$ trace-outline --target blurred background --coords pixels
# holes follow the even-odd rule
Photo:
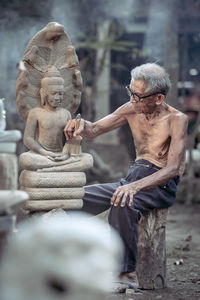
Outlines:
[[[17,129],[23,132],[25,123],[18,116],[15,103],[15,84],[18,71],[17,64],[22,58],[27,44],[33,36],[49,22],[55,21],[63,24],[78,54],[84,85],[81,104],[79,111],[86,120],[94,121],[105,116],[129,100],[124,87],[130,83],[130,70],[136,66],[148,62],[156,62],[165,67],[169,74],[172,82],[172,88],[167,99],[167,103],[187,114],[189,118],[186,173],[179,187],[178,201],[188,204],[200,201],[200,112],[200,0],[72,0],[46,0],[0,0],[0,98],[6,98],[5,103],[7,114],[7,129]],[[95,160],[95,167],[87,173],[88,183],[117,181],[120,177],[125,175],[135,156],[134,145],[128,125],[91,141],[86,139],[83,144],[84,151],[92,153]],[[21,141],[18,145],[17,155],[26,150]]]

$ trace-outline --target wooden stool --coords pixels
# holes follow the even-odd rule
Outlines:
[[[137,272],[138,279],[140,288],[145,289],[158,289],[166,287],[166,249],[165,232],[167,216],[167,209],[155,209],[150,211],[146,216],[141,218],[139,225],[138,255],[136,272]]]

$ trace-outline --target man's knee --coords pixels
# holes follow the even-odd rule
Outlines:
[[[133,206],[134,205],[130,206],[128,204],[128,202],[126,202],[125,206],[121,207],[120,205],[115,206],[111,206],[111,208],[109,216],[109,222],[111,218],[114,217],[118,218],[120,222],[120,218],[123,221],[127,220],[128,222],[130,218],[131,220],[131,222],[138,223],[142,215],[140,211]],[[124,219],[125,217],[125,220]]]

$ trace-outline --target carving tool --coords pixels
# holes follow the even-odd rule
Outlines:
[[[68,152],[70,155],[79,155],[81,152],[81,144],[82,138],[79,134],[78,136],[74,137],[66,142],[67,146]],[[81,119],[81,115],[79,113],[76,117],[75,122],[75,131],[79,129]]]

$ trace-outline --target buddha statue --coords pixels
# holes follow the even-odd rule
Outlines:
[[[41,81],[40,95],[41,97],[41,107],[36,107],[30,110],[28,114],[24,136],[24,143],[30,151],[23,153],[20,157],[20,165],[22,169],[44,172],[61,171],[84,171],[92,166],[92,158],[90,154],[82,153],[78,155],[71,154],[71,145],[66,143],[63,147],[63,138],[64,140],[63,130],[68,120],[71,119],[71,115],[69,111],[61,106],[63,98],[64,85],[64,81],[56,67],[52,65],[48,70]]]
[[[55,22],[51,22],[35,35],[29,43],[26,48],[22,62],[23,68],[19,71],[16,86],[16,98],[17,108],[20,116],[26,123],[24,135],[24,143],[29,150],[21,155],[19,160],[22,171],[20,177],[20,181],[21,189],[26,191],[31,199],[26,202],[25,208],[30,211],[45,211],[57,208],[68,209],[80,208],[82,205],[82,198],[84,194],[83,186],[85,185],[86,179],[84,171],[92,167],[93,163],[93,159],[90,154],[78,152],[73,150],[79,146],[74,147],[73,142],[66,142],[63,132],[66,123],[76,111],[81,101],[82,80],[79,68],[78,59],[74,49],[68,36],[64,30],[63,26]]]

